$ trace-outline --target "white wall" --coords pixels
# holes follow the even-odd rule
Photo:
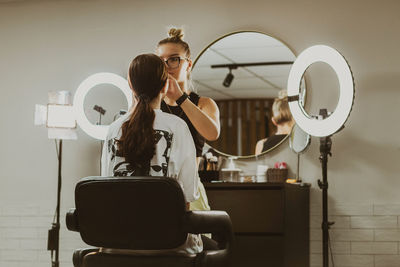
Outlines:
[[[164,37],[168,25],[186,25],[186,41],[191,44],[193,57],[206,45],[223,34],[239,30],[259,30],[281,39],[298,53],[313,44],[326,44],[338,49],[347,59],[352,68],[356,85],[356,99],[351,116],[344,130],[333,137],[332,157],[329,162],[330,201],[340,219],[349,221],[337,238],[345,248],[337,256],[341,266],[398,266],[400,236],[397,216],[400,215],[400,178],[400,144],[398,116],[400,109],[400,55],[399,51],[400,3],[396,1],[198,1],[99,1],[95,0],[77,1],[33,1],[0,1],[0,108],[2,129],[0,133],[1,146],[0,211],[0,266],[44,266],[48,265],[49,253],[45,251],[47,232],[55,206],[57,166],[54,143],[46,138],[46,129],[33,126],[34,104],[47,104],[47,92],[53,90],[75,90],[81,81],[91,74],[102,71],[109,71],[125,76],[129,61],[139,53],[152,52],[157,42]],[[81,177],[98,174],[99,143],[78,130],[79,140],[64,142],[62,208],[73,207],[73,190],[75,182]],[[312,146],[303,157],[302,177],[313,185],[312,208],[313,219],[317,220],[319,197],[316,181],[320,176],[318,139],[313,139]],[[76,234],[62,231],[62,266],[72,266],[70,259],[72,249],[81,245]],[[312,263],[317,266],[320,262],[318,254],[318,225],[312,240]],[[329,98],[319,95],[312,96],[317,109],[319,100],[329,103]],[[362,237],[340,240],[346,231],[353,231],[349,236],[357,235]],[[377,250],[376,246],[389,246],[389,256]],[[312,85],[324,84],[324,80],[313,76]],[[360,241],[371,250],[360,250]],[[357,222],[360,218],[369,222],[368,226]],[[389,240],[379,238],[384,230],[383,235],[390,236]],[[382,213],[387,204],[392,205]]]

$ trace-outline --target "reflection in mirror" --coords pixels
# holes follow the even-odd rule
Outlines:
[[[257,32],[236,32],[221,38],[209,45],[195,60],[192,75],[194,86],[199,95],[209,97],[215,100],[220,110],[221,131],[219,139],[208,144],[222,154],[228,155],[253,157],[257,141],[271,136],[275,133],[276,128],[272,121],[272,105],[280,90],[286,89],[288,76],[292,64],[296,57],[292,51],[282,42],[265,34]],[[304,96],[304,88],[302,91]]]
[[[307,80],[312,82],[307,84],[307,97],[304,109],[308,114],[313,115],[318,115],[321,108],[325,108],[330,112],[334,112],[339,99],[339,81],[335,72],[333,68],[329,65],[323,62],[317,62],[310,65],[305,72],[303,76],[307,77]]]
[[[297,155],[297,163],[296,180],[297,182],[301,181],[299,171],[300,173],[300,154],[306,150],[309,146],[311,142],[311,138],[309,134],[304,131],[296,124],[292,129],[292,131],[289,140],[289,145],[292,151],[293,151],[298,154]]]
[[[272,115],[271,120],[275,127],[276,125],[276,130],[274,134],[266,138],[264,138],[258,141],[255,150],[255,154],[258,155],[266,151],[268,151],[274,148],[287,138],[287,137],[291,132],[294,122],[288,103],[287,94],[286,90],[281,90],[279,93],[279,97],[275,99],[272,105]]]
[[[85,114],[89,120],[92,124],[107,125],[111,124],[119,115],[121,109],[126,110],[128,106],[126,98],[120,89],[110,84],[102,84],[96,86],[91,90],[87,94],[84,101],[84,106]]]
[[[302,153],[309,145],[311,141],[310,135],[303,131],[298,125],[294,125],[293,129],[292,129],[289,141],[290,148],[296,153]]]

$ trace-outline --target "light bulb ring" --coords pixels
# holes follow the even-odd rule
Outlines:
[[[74,114],[77,122],[81,129],[85,132],[90,136],[96,139],[105,140],[106,138],[109,127],[108,125],[96,125],[91,123],[88,119],[85,113],[84,108],[84,104],[85,98],[89,91],[96,86],[102,84],[109,84],[113,85],[121,90],[125,96],[127,100],[128,106],[128,110],[132,105],[132,92],[128,84],[127,80],[120,76],[116,74],[103,72],[104,73],[97,73],[92,75],[87,78],[81,83],[76,91],[74,98],[73,105]]]

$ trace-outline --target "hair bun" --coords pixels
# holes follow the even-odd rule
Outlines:
[[[284,99],[288,97],[288,95],[287,90],[283,90],[285,89],[281,90],[280,90],[278,94],[278,98],[280,99]]]
[[[178,39],[183,41],[183,38],[184,34],[182,29],[176,28],[170,28],[168,32],[169,38],[174,39]]]

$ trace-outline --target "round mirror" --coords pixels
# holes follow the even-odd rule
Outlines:
[[[304,131],[296,124],[295,124],[292,129],[289,140],[289,145],[292,151],[293,151],[298,154],[297,155],[297,163],[296,178],[296,182],[301,182],[300,175],[300,153],[304,152],[309,146],[311,142],[311,138],[309,134]]]
[[[192,72],[194,89],[199,95],[212,98],[218,105],[220,112],[221,131],[218,140],[208,143],[215,151],[225,156],[254,157],[257,142],[275,135],[276,127],[272,121],[272,104],[282,89],[286,90],[289,71],[296,57],[290,48],[282,42],[270,36],[259,32],[247,31],[245,32],[237,32],[223,36],[206,47],[195,60]],[[262,153],[266,153],[285,141],[290,132],[290,128],[284,139],[270,149]],[[301,95],[305,95],[305,86],[303,81]]]
[[[304,151],[310,145],[311,139],[310,135],[303,131],[298,125],[294,125],[292,129],[289,141],[290,148],[296,153],[300,153]]]

